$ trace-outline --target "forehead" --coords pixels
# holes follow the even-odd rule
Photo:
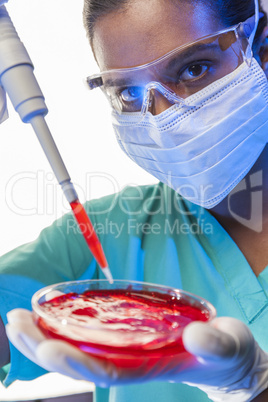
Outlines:
[[[113,12],[102,17],[96,22],[93,41],[93,48],[95,56],[101,71],[110,69],[131,67],[147,63],[161,56],[177,47],[209,34],[215,32],[223,27],[220,21],[215,15],[210,8],[207,7],[204,1],[198,1],[194,2],[186,0],[179,0],[175,1],[167,0],[130,0],[126,9]]]

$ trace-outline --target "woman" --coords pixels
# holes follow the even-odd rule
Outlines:
[[[267,112],[268,86],[264,72],[267,60],[267,39],[266,16],[261,13],[256,36],[254,30],[258,15],[258,7],[255,1],[146,0],[104,1],[85,0],[84,19],[93,52],[102,73],[87,79],[90,88],[101,87],[113,106],[113,124],[120,146],[131,158],[166,184],[126,189],[120,194],[87,203],[87,210],[95,224],[104,225],[107,220],[117,225],[118,233],[107,230],[99,234],[114,278],[142,280],[183,288],[206,298],[216,307],[219,317],[212,326],[193,324],[184,335],[185,346],[200,359],[195,368],[182,374],[165,370],[156,375],[152,372],[146,377],[127,378],[112,365],[102,366],[64,343],[44,342],[42,336],[32,323],[31,313],[15,310],[9,314],[8,334],[13,343],[28,357],[42,367],[78,378],[90,380],[101,386],[113,386],[106,389],[96,388],[96,401],[146,401],[153,397],[155,401],[188,401],[227,400],[234,401],[263,400],[267,397],[268,359],[264,350],[268,351],[267,335],[268,255],[265,247],[267,236],[266,202],[267,194]],[[1,315],[4,322],[8,311],[17,307],[30,308],[30,296],[39,288],[47,284],[64,280],[94,278],[101,276],[81,237],[70,224],[72,217],[68,214],[62,221],[45,230],[36,242],[23,246],[1,258]],[[10,343],[12,367],[5,380],[7,385],[16,378],[30,379],[44,372],[27,362]],[[264,207],[260,214],[259,201],[260,192]],[[254,55],[252,59],[249,44],[253,43]],[[29,297],[19,293],[20,285]],[[24,362],[24,370],[19,369]]]

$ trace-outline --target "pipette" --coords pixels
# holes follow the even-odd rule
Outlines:
[[[104,254],[103,249],[92,224],[84,208],[81,204],[68,172],[55,143],[45,119],[45,115],[48,113],[43,94],[34,75],[33,70],[34,67],[26,49],[20,39],[10,18],[5,6],[0,6],[0,83],[8,95],[15,109],[24,123],[30,123],[33,128],[65,196],[71,207],[78,224],[85,239],[93,255],[100,266],[106,278],[112,283],[113,279]]]

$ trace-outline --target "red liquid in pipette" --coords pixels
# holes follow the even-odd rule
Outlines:
[[[182,332],[184,327],[192,321],[209,321],[209,312],[205,307],[200,308],[193,306],[185,300],[175,298],[171,295],[154,292],[123,289],[111,290],[112,289],[90,290],[81,294],[71,293],[57,297],[49,301],[42,303],[43,317],[37,318],[37,324],[47,337],[59,339],[69,342],[83,351],[97,358],[113,362],[116,366],[132,370],[138,367],[144,375],[154,365],[165,366],[172,357],[172,365],[181,365],[182,369],[193,362],[195,358],[185,350],[182,341]],[[67,323],[54,328],[52,323],[46,322],[45,315],[59,321],[63,320]]]
[[[75,217],[82,233],[93,255],[98,263],[102,269],[107,269],[108,265],[107,261],[105,256],[100,242],[96,234],[92,224],[84,208],[80,202],[77,200],[70,203],[72,209]]]

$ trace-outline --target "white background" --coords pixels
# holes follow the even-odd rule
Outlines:
[[[82,24],[82,0],[10,0],[7,8],[20,37],[26,47],[35,67],[35,75],[44,94],[49,111],[47,121],[71,177],[77,189],[81,201],[98,197],[120,190],[125,184],[138,184],[156,181],[126,157],[119,148],[112,130],[108,103],[100,90],[89,91],[83,81],[85,77],[98,71]],[[31,240],[39,234],[40,230],[70,209],[65,201],[60,188],[57,184],[41,148],[30,125],[22,123],[10,104],[9,109],[10,118],[1,125],[0,134],[0,205],[1,227],[0,255],[20,244]]]
[[[82,24],[82,12],[83,0],[10,0],[7,8],[21,39],[24,43],[35,66],[35,73],[45,96],[49,112],[47,120],[53,135],[82,201],[95,198],[118,191],[128,184],[139,184],[152,183],[157,181],[131,162],[122,152],[117,144],[112,131],[109,114],[109,107],[101,92],[89,92],[83,84],[83,78],[97,71]],[[0,255],[23,243],[30,241],[37,237],[43,227],[47,226],[69,209],[55,180],[41,148],[30,126],[22,123],[9,104],[10,118],[0,126],[0,216],[1,220]],[[0,387],[0,401],[7,400],[24,399],[59,395],[61,392],[86,391],[89,386],[85,383],[78,383],[54,374],[49,374],[43,378],[30,383],[16,383],[7,390]],[[263,3],[268,10],[268,0],[264,0]]]
[[[35,75],[44,94],[49,111],[47,121],[71,177],[77,189],[81,202],[118,191],[128,184],[138,184],[155,182],[154,178],[148,175],[125,156],[120,149],[116,141],[111,127],[108,103],[100,91],[89,91],[82,81],[85,77],[98,71],[82,24],[82,12],[83,0],[9,0],[7,8],[18,33],[26,48],[35,66]],[[0,217],[1,221],[0,256],[21,244],[35,239],[41,230],[70,209],[62,194],[61,190],[54,178],[48,163],[30,125],[21,123],[19,117],[9,104],[9,119],[0,126]],[[64,392],[81,392],[89,389],[88,384],[71,381],[57,375],[49,374],[43,379],[28,383],[17,382],[5,391],[0,385],[0,400],[30,399],[36,397],[56,396]]]

